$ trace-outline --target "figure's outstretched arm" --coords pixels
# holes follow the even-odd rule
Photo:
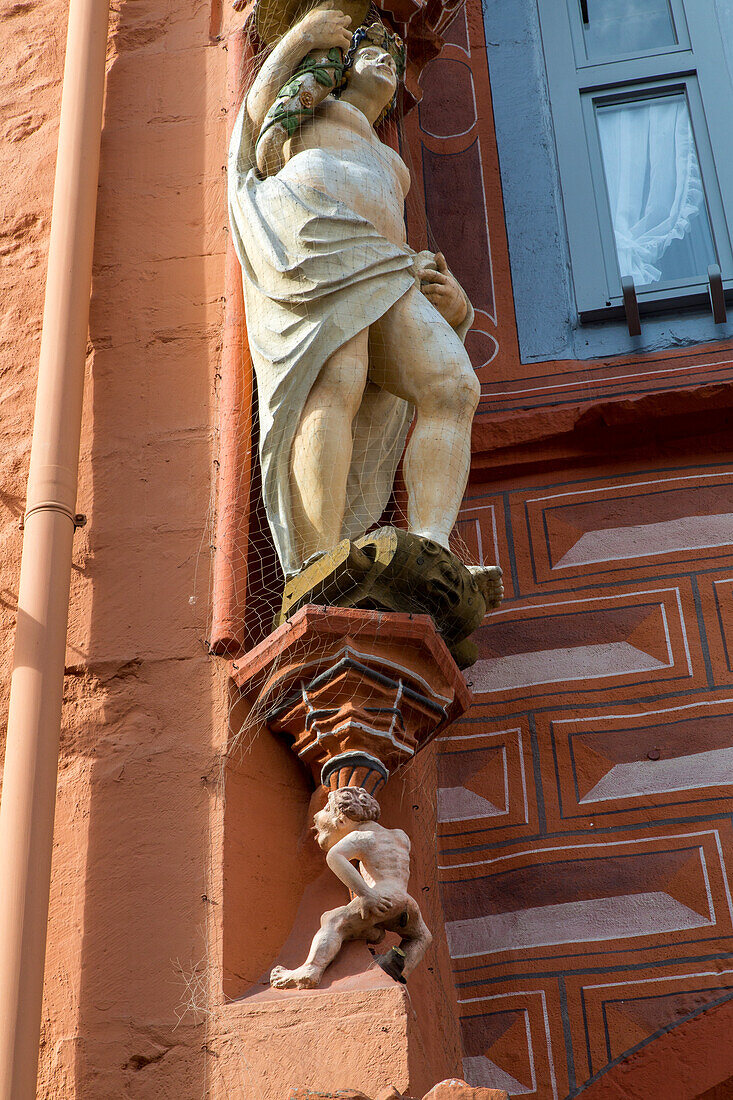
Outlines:
[[[297,25],[287,32],[265,60],[247,96],[247,111],[253,123],[255,132],[259,132],[268,111],[283,86],[293,74],[299,63],[313,49],[328,49],[335,46],[345,51],[351,43],[350,18],[337,10],[315,10],[308,13]]]

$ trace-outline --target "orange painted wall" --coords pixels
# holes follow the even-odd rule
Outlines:
[[[282,1032],[283,1063],[274,1071],[268,1044],[288,1012],[260,1013],[265,1033],[227,1001],[262,976],[290,932],[311,864],[302,856],[309,792],[295,761],[266,735],[251,754],[225,756],[240,711],[232,709],[225,663],[208,654],[210,579],[213,542],[227,233],[225,164],[231,11],[174,3],[165,10],[142,0],[134,5],[112,5],[78,505],[90,520],[75,542],[38,1091],[43,1100],[241,1096],[246,1100],[274,1100],[320,1071],[306,1047]],[[0,355],[5,441],[2,459],[2,718],[7,708],[24,500],[41,318],[64,44],[64,5],[12,7],[5,16],[4,135],[0,166],[5,206],[2,279],[6,313]],[[459,1067],[457,1015],[444,936],[438,926],[432,970],[417,981],[416,990],[441,988],[441,1012],[415,1025],[411,996],[384,976],[373,991],[351,993],[352,1058],[344,1056],[342,1007],[331,1005],[335,1072],[375,1090],[391,1081],[423,1091]],[[432,797],[422,811],[413,797],[409,813],[417,833],[415,864],[431,925],[440,925]],[[418,774],[397,785],[391,797],[399,806],[422,781],[435,791],[435,759],[425,759]],[[309,1029],[318,1049],[322,1019],[314,1012]]]
[[[438,817],[443,902],[460,1008],[466,1079],[539,1100],[577,1096],[642,1100],[662,1094],[689,1100],[732,1076],[733,1054],[720,1046],[716,1010],[733,998],[730,801],[733,712],[729,594],[733,589],[733,531],[729,518],[733,457],[731,453],[731,345],[605,360],[521,364],[517,344],[480,5],[469,1],[467,19],[453,25],[451,45],[426,75],[435,90],[464,82],[464,96],[443,106],[425,100],[408,124],[413,164],[420,164],[429,224],[414,213],[413,232],[432,234],[465,284],[480,270],[489,305],[478,322],[497,347],[489,363],[487,337],[471,348],[483,387],[475,425],[472,473],[457,532],[476,559],[503,565],[507,599],[479,631],[480,660],[466,675],[476,695],[471,713],[441,739]],[[462,249],[449,253],[457,194],[465,217]],[[448,198],[429,191],[448,171],[458,182]]]
[[[227,715],[224,676],[206,653],[211,481],[215,420],[215,380],[221,335],[223,260],[226,241],[223,92],[226,48],[210,38],[212,12],[206,4],[112,4],[78,508],[90,517],[75,543],[38,1096],[46,1098],[190,1097],[204,1095],[208,1063],[201,1015],[183,1012],[207,955],[206,908],[213,908],[210,859],[217,751]],[[0,589],[2,604],[2,727],[7,707],[23,511],[44,285],[65,36],[66,3],[6,5],[2,14],[2,136],[0,155],[4,218],[0,238],[3,319],[0,364],[4,443],[0,463]]]
[[[425,144],[433,156],[460,155],[479,137],[479,177],[461,200],[488,239],[493,291],[471,344],[485,392],[474,432],[474,467],[460,534],[491,560],[496,546],[509,585],[504,612],[481,636],[484,685],[509,653],[527,671],[533,653],[566,674],[545,687],[533,681],[494,691],[476,684],[475,712],[442,742],[442,787],[465,791],[494,807],[442,798],[440,861],[447,920],[475,919],[454,905],[478,898],[478,917],[651,892],[668,896],[671,930],[572,947],[581,962],[557,965],[571,947],[554,944],[453,961],[467,1057],[484,1057],[517,1079],[528,1097],[563,1097],[597,1073],[592,1100],[618,1095],[619,1070],[602,1071],[637,1046],[622,1083],[630,1100],[647,1096],[655,1065],[634,1077],[634,1066],[675,1026],[725,997],[724,957],[731,945],[724,871],[729,841],[724,784],[615,797],[600,810],[583,799],[618,765],[679,759],[727,748],[732,560],[727,542],[683,551],[673,543],[686,518],[722,515],[730,456],[727,346],[609,363],[519,364],[479,9],[474,2],[444,61],[462,64],[469,43],[478,108],[471,135],[453,136],[425,99]],[[225,670],[206,653],[217,382],[223,317],[227,50],[219,5],[115,4],[111,25],[79,503],[91,522],[76,535],[39,1090],[42,1097],[193,1097],[249,1087],[239,1037],[222,1024],[226,829],[260,789],[260,773],[237,777],[241,797],[225,820],[220,773],[229,712]],[[4,13],[0,166],[5,215],[0,237],[4,317],[0,357],[5,439],[0,487],[0,597],[4,725],[49,222],[65,24],[63,3],[10,5]],[[610,678],[568,676],[556,651],[606,645],[609,661],[640,652],[644,670],[617,663]],[[588,547],[605,543],[623,556],[629,526],[666,524],[648,556],[611,558],[595,570]],[[262,923],[247,887],[262,875],[258,862],[242,861],[236,885],[237,919]],[[414,242],[425,230],[422,160],[413,153],[415,195],[408,208]],[[652,711],[684,708],[683,739],[654,724]],[[485,859],[505,858],[500,883],[472,889]],[[630,980],[623,1006],[597,989]],[[417,112],[407,121],[413,152],[422,140]],[[555,879],[553,848],[564,849],[562,877]],[[592,848],[593,874],[580,862],[580,845]],[[304,810],[305,790],[287,813]],[[550,507],[537,500],[572,493]],[[716,1084],[701,1072],[700,1091]]]

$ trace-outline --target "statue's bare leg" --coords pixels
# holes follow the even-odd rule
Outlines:
[[[332,355],[321,370],[305,404],[293,442],[291,456],[291,507],[301,562],[318,552],[332,549],[340,539],[345,507],[347,478],[352,452],[352,424],[360,405],[367,379],[368,359],[368,330],[364,329]]]
[[[408,497],[408,527],[411,532],[426,536],[446,547],[463,497],[470,467],[471,424],[480,397],[480,387],[467,353],[459,337],[420,291],[413,287],[370,330],[370,380],[414,404],[417,412],[416,423],[405,455],[404,473]]]
[[[400,947],[405,956],[405,962],[403,970],[403,976],[406,980],[414,969],[419,965],[432,942],[432,936],[423,919],[418,909],[416,915],[411,918],[407,927],[403,932]]]
[[[400,935],[401,939],[399,946],[405,957],[402,975],[406,980],[423,959],[432,942],[433,936],[424,921],[416,901],[408,895],[406,899],[407,903],[397,920],[389,919],[385,922],[386,929]]]
[[[308,957],[303,965],[293,970],[288,970],[279,966],[273,969],[270,976],[271,985],[277,988],[312,988],[318,985],[327,967],[336,957],[341,949],[344,941],[360,937],[373,922],[364,919],[353,901],[346,905],[324,913],[321,918],[321,927],[314,937]]]

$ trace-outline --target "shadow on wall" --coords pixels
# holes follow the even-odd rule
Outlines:
[[[246,728],[247,704],[241,701],[232,707],[230,722],[231,749],[225,775],[223,927],[223,992],[227,1001],[242,996],[255,985],[267,981],[267,975],[293,925],[305,886],[323,872],[323,859],[309,832],[309,806],[311,791],[307,775],[288,746],[263,728]]]
[[[112,13],[90,329],[93,354],[93,401],[87,401],[82,467],[81,497],[91,513],[90,552],[82,575],[93,591],[90,623],[75,627],[88,642],[88,659],[67,677],[67,694],[75,699],[72,753],[81,754],[89,809],[74,1096],[199,1098],[207,1091],[205,1037],[201,1016],[185,1010],[206,993],[207,959],[205,937],[209,798],[213,742],[212,669],[203,645],[209,547],[202,537],[210,496],[210,399],[219,328],[226,213],[224,191],[225,117],[206,102],[209,89],[224,88],[225,51],[209,42],[209,9],[199,4],[154,5],[151,0],[139,0]]]

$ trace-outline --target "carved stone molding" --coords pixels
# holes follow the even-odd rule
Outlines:
[[[359,785],[374,794],[394,771],[468,709],[472,695],[429,616],[306,605],[242,660],[231,664],[233,679],[271,732],[291,737],[293,751],[311,769],[314,781],[332,789]]]

